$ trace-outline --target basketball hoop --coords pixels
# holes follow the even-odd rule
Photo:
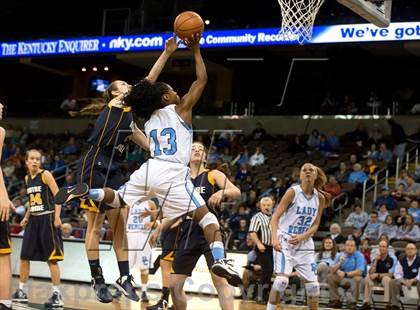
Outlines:
[[[296,41],[301,44],[312,39],[312,32],[315,19],[318,12],[324,1],[325,0],[278,0],[281,9],[282,19],[282,25],[279,35],[286,41]]]

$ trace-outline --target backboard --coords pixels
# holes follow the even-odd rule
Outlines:
[[[337,0],[337,1],[350,9],[371,23],[372,23],[379,27],[388,27],[390,23],[391,18],[391,14],[392,0]]]

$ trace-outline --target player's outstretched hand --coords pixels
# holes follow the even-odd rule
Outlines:
[[[194,52],[199,51],[200,49],[200,45],[201,35],[200,33],[196,33],[189,38],[185,38],[184,40],[184,44],[190,49]]]
[[[174,34],[174,36],[170,38],[165,41],[165,51],[172,54],[174,52],[175,52],[179,45],[181,41],[181,40],[176,41],[176,37]]]

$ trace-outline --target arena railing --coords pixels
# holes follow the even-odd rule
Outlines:
[[[404,168],[408,171],[409,170],[410,160],[412,161],[414,160],[415,169],[417,169],[418,165],[418,157],[419,153],[418,148],[417,146],[414,146],[406,152],[405,156],[404,156],[401,160],[399,156],[396,160],[396,169],[395,176],[396,180],[398,180],[401,167],[406,167]],[[412,154],[414,153],[413,157],[410,157],[410,154]]]
[[[338,195],[331,200],[331,205],[333,209],[334,213],[335,214],[338,210],[339,214],[338,216],[339,218],[339,223],[342,223],[342,209],[347,205],[349,200],[349,196],[348,192],[343,192]],[[338,203],[336,207],[335,208],[335,204],[336,200]],[[344,197],[344,201],[342,201],[341,197]]]

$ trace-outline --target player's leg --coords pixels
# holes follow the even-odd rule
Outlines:
[[[296,263],[295,268],[301,278],[304,279],[307,299],[308,308],[311,310],[317,310],[319,305],[320,286],[318,282],[317,271],[317,265],[314,259],[313,251],[307,250],[309,251],[304,251],[295,254],[293,259]]]
[[[108,303],[112,302],[113,298],[109,291],[104,279],[102,269],[100,265],[99,254],[99,244],[101,233],[101,229],[105,218],[105,214],[101,213],[93,212],[87,212],[87,227],[85,241],[85,246],[90,269],[91,273],[92,283],[96,296],[99,301],[104,303]]]
[[[171,275],[170,276],[170,287],[172,300],[174,305],[175,309],[180,310],[186,310],[187,306],[187,297],[184,291],[184,283],[188,276],[187,275],[179,274],[173,274]]]
[[[229,285],[226,279],[218,276],[213,273],[211,273],[213,283],[216,289],[218,294],[219,304],[222,310],[233,310],[234,308],[234,300],[231,287]]]
[[[126,231],[126,220],[128,215],[127,208],[119,209],[111,209],[106,211],[107,216],[113,232],[113,247],[117,258],[120,275],[119,279],[115,282],[114,286],[122,293],[128,298],[134,301],[139,301],[139,297],[136,292],[133,278],[130,274],[129,262],[128,257],[128,247]]]
[[[275,310],[277,305],[280,301],[280,299],[284,294],[289,283],[289,276],[292,272],[293,268],[291,256],[287,248],[287,244],[281,241],[283,250],[279,252],[275,250],[273,255],[274,267],[274,272],[276,276],[270,291],[269,298],[267,305],[267,310]]]
[[[147,295],[147,286],[149,278],[149,268],[145,269],[140,269],[141,290],[142,292],[141,297],[141,301],[144,302],[148,302],[149,300],[148,296]]]
[[[10,255],[12,251],[10,238],[9,233],[9,226],[8,222],[4,221],[0,221],[0,308],[3,307],[3,309],[11,309],[12,304],[11,295],[11,281],[12,277],[11,272],[11,260]]]
[[[62,300],[59,285],[60,287],[60,270],[58,264],[56,260],[52,260],[47,262],[50,271],[52,284],[52,295],[45,304],[45,306],[50,307],[63,307],[64,305],[63,301]]]

